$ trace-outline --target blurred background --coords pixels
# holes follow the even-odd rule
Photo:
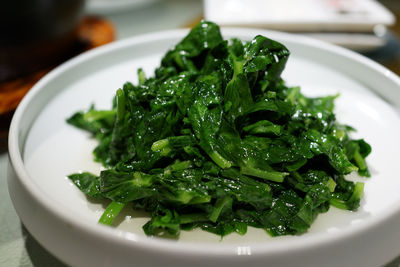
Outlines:
[[[119,40],[146,33],[193,26],[202,19],[211,20],[223,26],[256,27],[303,34],[345,47],[360,53],[385,66],[400,76],[400,0],[226,0],[15,0],[0,3],[0,215],[0,266],[65,266],[46,251],[25,229],[15,213],[8,195],[6,177],[7,163],[7,138],[9,125],[13,112],[22,98],[39,79],[58,65],[79,54],[94,48]],[[400,266],[400,258],[388,260],[386,267]]]

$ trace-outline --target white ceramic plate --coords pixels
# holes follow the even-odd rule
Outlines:
[[[397,256],[400,251],[400,193],[400,178],[398,172],[398,153],[400,149],[400,119],[392,105],[400,106],[400,81],[396,75],[369,60],[349,51],[320,42],[299,36],[253,29],[227,29],[222,32],[226,38],[234,37],[249,40],[259,33],[286,44],[292,53],[283,76],[289,85],[299,85],[307,95],[342,94],[336,102],[336,110],[339,121],[352,125],[359,130],[354,137],[363,137],[372,145],[373,151],[367,160],[373,176],[365,181],[365,196],[358,212],[341,211],[333,208],[327,213],[319,216],[308,233],[298,236],[271,238],[262,230],[252,229],[244,236],[232,234],[222,240],[217,236],[200,231],[183,232],[178,240],[167,240],[146,237],[140,227],[149,219],[143,213],[133,213],[126,209],[120,225],[116,228],[105,227],[96,223],[104,208],[103,203],[91,203],[65,176],[71,173],[85,170],[97,173],[102,167],[93,162],[91,152],[96,144],[90,135],[66,124],[65,119],[78,110],[87,109],[92,102],[99,108],[109,108],[114,93],[126,81],[137,82],[136,69],[142,67],[149,76],[158,64],[162,55],[188,32],[181,30],[144,35],[109,45],[84,54],[64,64],[45,77],[31,90],[18,107],[11,124],[9,140],[10,165],[9,172],[9,189],[15,207],[22,221],[35,238],[59,258],[69,264],[79,266],[153,266],[222,266],[262,266],[267,262],[273,266],[304,265],[347,266],[379,266]]]
[[[159,0],[86,0],[86,12],[93,14],[108,14],[123,13],[129,10],[142,7],[154,3]]]
[[[237,0],[204,0],[204,16],[206,20],[214,21],[220,25],[229,26],[255,26],[284,31],[311,31],[352,32],[371,32],[376,25],[393,25],[395,21],[395,15],[382,4],[378,1],[372,0],[338,0],[334,1],[328,0],[304,0],[300,1],[284,0],[277,1],[271,0],[249,0],[245,1]]]

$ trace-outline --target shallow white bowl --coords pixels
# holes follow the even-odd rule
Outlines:
[[[118,228],[107,227],[96,223],[104,208],[103,203],[92,203],[66,178],[68,174],[82,170],[99,172],[102,167],[92,162],[92,153],[95,143],[88,134],[66,124],[64,120],[78,110],[87,108],[94,102],[98,108],[109,108],[113,94],[126,81],[137,82],[136,69],[142,66],[149,76],[158,64],[162,55],[186,34],[186,29],[150,34],[114,43],[81,55],[60,66],[37,83],[22,101],[15,113],[9,132],[9,146],[10,164],[8,180],[10,194],[16,210],[25,226],[42,245],[64,262],[76,266],[263,266],[373,266],[381,265],[400,254],[400,176],[398,170],[398,154],[400,150],[400,119],[393,106],[400,106],[400,79],[393,73],[366,58],[344,49],[299,36],[254,29],[223,29],[225,38],[238,37],[244,40],[249,40],[259,33],[284,43],[292,53],[283,76],[289,85],[299,85],[307,95],[342,94],[336,102],[336,110],[339,121],[352,125],[358,130],[356,137],[362,137],[373,146],[373,151],[368,160],[373,176],[365,181],[365,196],[358,212],[341,211],[333,208],[327,213],[319,216],[309,231],[303,235],[272,238],[260,229],[252,229],[244,236],[232,234],[222,240],[217,236],[200,231],[183,232],[179,240],[169,240],[145,237],[141,228],[148,218],[144,215],[126,210]]]

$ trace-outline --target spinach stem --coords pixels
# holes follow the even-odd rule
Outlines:
[[[349,209],[348,208],[348,207],[345,201],[343,200],[333,198],[329,200],[329,203],[333,206],[340,209],[345,210]]]
[[[209,218],[212,222],[216,222],[222,211],[224,207],[228,205],[232,205],[232,200],[229,196],[225,196],[225,197],[217,199],[217,200],[213,209],[209,217]]]
[[[166,137],[166,139],[162,139],[157,141],[152,144],[151,149],[153,151],[159,151],[169,146],[169,141]]]
[[[270,180],[276,182],[283,182],[284,178],[284,177],[288,175],[288,173],[283,172],[271,171],[267,171],[247,166],[242,166],[241,169],[241,173],[247,175],[258,177],[263,179]]]
[[[183,224],[198,222],[208,221],[209,219],[206,214],[200,213],[195,213],[191,214],[186,214],[180,215],[180,223]]]
[[[100,218],[98,222],[102,224],[109,225],[111,225],[114,220],[124,207],[125,207],[126,203],[124,203],[113,201],[107,207]]]
[[[224,169],[229,168],[231,167],[231,163],[226,159],[220,155],[217,151],[213,151],[213,152],[209,154],[210,158],[220,167]]]
[[[354,159],[356,163],[360,170],[366,170],[367,168],[366,162],[365,161],[362,156],[359,152],[360,151],[356,151],[354,154]]]
[[[117,109],[117,117],[116,119],[117,123],[123,122],[121,121],[123,120],[125,113],[125,95],[123,90],[122,89],[118,89],[116,93]]]
[[[360,199],[362,197],[364,189],[364,183],[360,182],[356,182],[353,193],[352,194],[348,201],[349,202],[357,200],[355,199]]]

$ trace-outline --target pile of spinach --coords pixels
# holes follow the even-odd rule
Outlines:
[[[126,203],[133,203],[133,208],[148,211],[152,218],[142,227],[147,235],[179,235],[180,231],[198,228],[223,236],[233,232],[245,234],[248,226],[263,228],[272,236],[305,233],[319,213],[328,211],[330,205],[343,209],[357,210],[363,193],[363,183],[346,181],[345,175],[356,170],[362,176],[370,176],[365,159],[372,149],[364,140],[354,140],[348,137],[353,128],[338,123],[333,112],[335,96],[309,98],[302,95],[298,87],[288,87],[280,77],[290,54],[284,45],[259,35],[247,43],[236,39],[228,41],[223,39],[216,24],[203,21],[191,30],[189,34],[164,56],[153,77],[147,78],[142,70],[138,69],[139,85],[128,82],[116,91],[112,110],[97,110],[92,106],[87,112],[78,112],[68,119],[68,123],[91,132],[99,142],[94,152],[95,159],[107,167],[97,176],[87,172],[68,175],[76,186],[90,198],[111,200],[99,222],[110,225]]]

